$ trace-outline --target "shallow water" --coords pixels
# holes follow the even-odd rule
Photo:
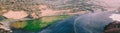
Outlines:
[[[61,16],[51,16],[43,17],[39,19],[29,20],[23,22],[19,22],[15,23],[17,22],[13,23],[13,26],[11,27],[17,27],[17,29],[21,29],[24,30],[29,31],[33,32],[31,31],[35,32],[43,29],[50,25],[62,20],[63,20],[70,17],[71,16],[65,15]],[[27,23],[26,24],[26,22],[27,22]]]

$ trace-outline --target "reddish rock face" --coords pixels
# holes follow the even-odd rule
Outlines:
[[[111,23],[106,26],[103,33],[120,33],[120,22],[119,21],[115,21]]]
[[[11,19],[20,19],[25,17],[29,15],[25,12],[23,11],[10,11],[8,12],[3,14],[4,17]]]

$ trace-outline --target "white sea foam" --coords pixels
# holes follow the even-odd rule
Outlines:
[[[113,14],[110,16],[108,17],[111,18],[116,21],[120,21],[120,14]]]

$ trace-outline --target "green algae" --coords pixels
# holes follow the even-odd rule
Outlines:
[[[48,26],[59,21],[64,20],[66,18],[71,17],[67,15],[62,15],[62,16],[47,16],[47,17],[43,17],[39,19],[34,19],[34,20],[26,20],[27,23],[25,24],[25,26],[24,25],[21,25],[23,28],[20,28],[24,30],[36,32],[35,31],[38,31],[43,29],[46,28]],[[24,27],[23,26],[24,26]]]
[[[24,30],[33,31],[38,31],[40,28],[40,22],[42,22],[38,19],[34,19],[36,20],[29,20],[25,21],[27,22],[27,25],[23,28]]]
[[[65,19],[66,18],[71,17],[67,15],[64,15],[60,16],[56,16],[44,17],[42,18],[47,18],[43,20],[40,21],[42,21],[41,24],[41,28],[45,28],[45,27],[50,25],[54,23]],[[48,22],[46,19],[49,19]]]

